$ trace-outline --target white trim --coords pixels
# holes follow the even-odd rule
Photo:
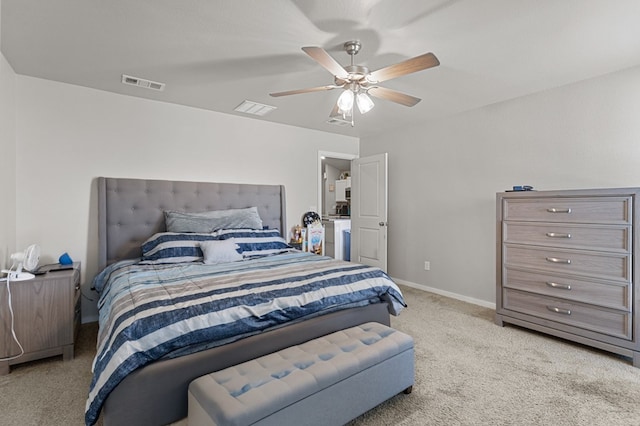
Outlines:
[[[392,277],[393,281],[399,284],[403,285],[420,290],[433,293],[477,305],[496,310],[495,309],[496,307],[495,303],[488,302],[483,300],[472,298],[458,294],[450,292],[435,288],[429,287],[411,282],[396,278]]]

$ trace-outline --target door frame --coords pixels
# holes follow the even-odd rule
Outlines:
[[[341,153],[337,152],[321,151],[319,149],[317,159],[317,206],[318,214],[322,214],[323,209],[322,198],[323,171],[322,170],[322,160],[325,158],[332,158],[349,160],[351,161],[360,157],[358,154]]]

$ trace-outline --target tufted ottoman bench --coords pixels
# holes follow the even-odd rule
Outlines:
[[[410,336],[381,324],[372,322],[337,332],[216,372],[201,377],[190,383],[188,395],[188,423],[192,426],[217,425],[341,425],[401,392],[410,393],[414,380],[414,361],[413,340]]]

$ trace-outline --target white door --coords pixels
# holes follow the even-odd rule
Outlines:
[[[352,160],[351,171],[351,261],[379,267],[386,272],[387,266],[387,206],[388,202],[387,195],[387,153]]]

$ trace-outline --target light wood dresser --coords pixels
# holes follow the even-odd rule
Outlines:
[[[640,346],[638,318],[639,302],[637,283],[638,278],[640,221],[639,204],[640,188],[586,190],[505,192],[497,194],[497,265],[496,324],[510,323],[630,357],[634,366],[640,367]]]
[[[30,280],[11,282],[11,297],[14,316],[14,326],[16,335],[24,350],[24,354],[14,359],[0,361],[0,375],[8,374],[11,365],[62,354],[64,362],[74,358],[74,345],[80,325],[81,317],[80,264],[74,262],[73,269],[46,273]],[[8,296],[6,282],[0,282],[0,359],[13,358],[21,352],[11,333],[11,314],[8,307]]]

